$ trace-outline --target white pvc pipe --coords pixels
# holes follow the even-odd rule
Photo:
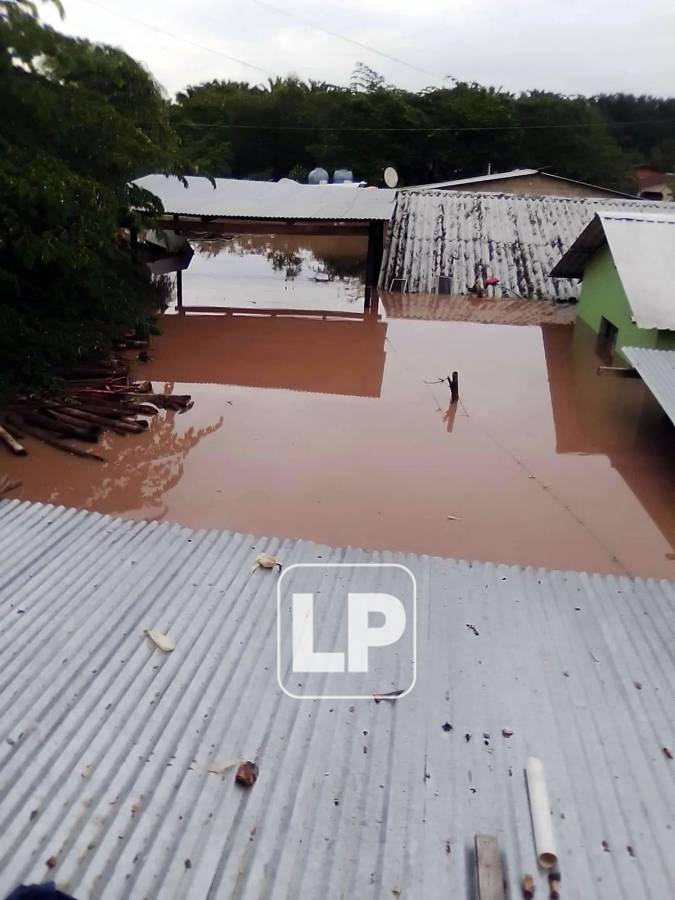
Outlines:
[[[529,757],[526,764],[526,774],[531,815],[538,863],[542,868],[551,869],[557,864],[557,858],[549,798],[544,773],[543,764],[539,758]]]

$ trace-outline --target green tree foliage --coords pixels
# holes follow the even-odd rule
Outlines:
[[[632,162],[636,164],[646,164],[665,171],[675,171],[675,99],[618,94],[614,95],[601,95],[593,99],[608,124],[616,140],[629,152]]]
[[[303,83],[296,78],[276,79],[263,86],[219,81],[188,88],[177,96],[171,115],[194,172],[216,176],[278,178],[310,170],[315,166],[352,168],[357,178],[378,184],[386,165],[397,166],[403,185],[477,175],[492,167],[493,171],[524,167],[547,167],[554,173],[619,189],[635,190],[630,167],[638,161],[675,169],[675,101],[624,95],[578,98],[537,91],[517,95],[472,83],[456,82],[447,87],[408,92],[385,84],[383,78],[361,62],[354,69],[349,88],[318,82]],[[633,120],[634,127],[619,124]]]
[[[166,104],[153,80],[138,64],[121,51],[64,36],[40,23],[33,3],[0,1],[0,78],[4,110],[0,123],[0,356],[0,394],[24,386],[45,386],[55,368],[108,346],[112,336],[142,320],[158,301],[147,273],[134,262],[118,230],[129,207],[137,203],[150,215],[158,209],[153,197],[129,187],[129,180],[149,172],[171,170],[177,150]]]

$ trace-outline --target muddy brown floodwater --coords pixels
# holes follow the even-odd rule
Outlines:
[[[24,480],[20,496],[123,515],[347,545],[550,567],[674,577],[675,510],[672,427],[641,381],[598,377],[594,338],[582,328],[552,324],[522,326],[383,318],[289,317],[265,311],[256,302],[247,314],[164,316],[164,335],[154,341],[152,362],[138,371],[160,388],[194,395],[195,406],[186,414],[160,413],[144,436],[106,436],[103,465],[70,458],[31,443],[27,459],[3,458],[1,469]],[[341,283],[315,284],[309,295],[316,308],[327,309],[339,286],[347,296],[360,289],[358,278],[348,272]],[[436,383],[454,370],[459,371],[461,403],[452,407],[446,382]]]

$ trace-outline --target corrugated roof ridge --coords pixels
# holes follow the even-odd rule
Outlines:
[[[371,549],[354,545],[346,545],[336,548],[311,539],[288,535],[284,536],[272,535],[257,536],[227,529],[211,528],[195,529],[176,522],[130,518],[57,504],[15,499],[2,499],[0,503],[0,527],[6,512],[18,512],[21,516],[23,509],[28,508],[37,512],[41,510],[59,514],[66,513],[80,514],[84,517],[100,518],[102,524],[142,529],[149,528],[158,532],[179,530],[188,534],[221,535],[231,538],[240,538],[254,542],[256,549],[263,545],[268,548],[265,552],[277,552],[282,545],[295,544],[333,550],[342,554],[358,554],[374,556],[385,554],[401,555],[426,561],[437,561],[471,569],[482,567],[502,568],[537,574],[561,576],[581,576],[589,578],[626,579],[647,583],[661,583],[675,585],[675,580],[646,576],[634,576],[623,573],[606,573],[583,570],[565,569],[549,569],[545,567],[493,561],[452,557],[406,551],[398,551]],[[667,354],[675,351],[662,351]]]

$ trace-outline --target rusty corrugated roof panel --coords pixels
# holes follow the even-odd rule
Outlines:
[[[545,764],[565,891],[568,900],[665,899],[673,889],[674,764],[661,749],[675,744],[674,688],[675,582],[543,571],[391,553],[373,553],[127,520],[45,504],[0,502],[1,723],[0,764],[0,895],[21,882],[50,880],[82,900],[136,898],[306,898],[467,897],[474,877],[470,848],[476,832],[496,834],[506,862],[509,896],[516,897],[523,872],[535,871],[539,895],[548,896],[544,878],[537,873],[523,769],[527,755],[541,756]],[[285,562],[399,562],[413,570],[418,582],[418,682],[410,696],[396,702],[294,700],[281,693],[275,680],[275,574],[249,571],[254,555],[266,549]],[[258,760],[261,775],[251,791],[238,790],[231,773],[209,774],[208,765],[239,756]],[[170,655],[151,650],[142,633],[149,626],[171,633],[178,645]],[[334,581],[332,603],[344,604],[344,583]],[[385,570],[372,590],[388,590]]]
[[[621,351],[631,364],[636,368],[642,379],[670,419],[675,425],[675,350],[662,350],[632,347],[623,347]]]
[[[139,179],[133,183],[159,196],[166,214],[194,216],[281,220],[388,221],[392,212],[396,191],[387,189],[367,188],[349,185],[304,185],[289,179],[273,182],[216,178],[213,182],[205,177],[189,176],[185,178],[186,185],[178,177],[153,174]]]
[[[498,277],[497,295],[535,299],[571,300],[577,297],[580,287],[572,278],[551,278],[550,272],[599,210],[672,211],[675,205],[641,200],[517,196],[497,193],[476,193],[453,191],[402,191],[398,195],[385,250],[381,281],[383,288],[390,288],[393,279],[407,279],[407,291],[411,293],[432,293],[437,291],[439,276],[445,276],[444,290],[451,294],[466,294],[475,281],[491,276]]]
[[[511,325],[573,324],[576,318],[576,304],[547,301],[533,303],[528,300],[486,297],[478,298],[471,296],[452,296],[441,294],[411,294],[380,291],[380,300],[388,319],[411,319],[432,321],[456,321]]]

